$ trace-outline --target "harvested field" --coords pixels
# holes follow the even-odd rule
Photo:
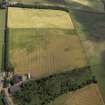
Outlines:
[[[67,29],[74,29],[74,26],[73,25],[70,17],[69,14],[63,11],[55,10],[50,10],[40,9],[42,10],[38,9],[34,10],[35,9],[30,9],[14,8],[9,8],[8,13],[9,11],[8,18],[8,27],[11,28],[52,28]],[[15,14],[20,14],[18,15]]]
[[[18,8],[9,8],[9,16],[10,16],[8,21],[9,33],[9,53],[10,61],[14,67],[15,68],[15,72],[19,74],[29,73],[29,72],[37,78],[37,77],[41,77],[55,73],[57,73],[72,69],[81,67],[86,66],[87,62],[87,60],[83,49],[82,48],[81,43],[74,29],[74,27],[71,20],[69,16],[66,12],[53,10],[45,10],[19,9],[16,14],[16,10],[18,10]],[[58,22],[54,21],[57,19]],[[28,15],[26,14],[29,13]],[[32,20],[33,22],[30,21]]]
[[[48,105],[105,105],[102,99],[98,86],[94,84],[91,85],[81,89],[74,92],[65,94],[59,97],[53,102],[52,102]]]
[[[87,63],[87,61],[83,50],[80,44],[80,41],[78,37],[73,33],[72,32],[70,36],[70,30],[66,30],[44,29],[25,30],[21,29],[10,29],[9,33],[10,37],[9,36],[10,44],[10,48],[9,52],[10,56],[10,62],[14,65],[16,73],[21,74],[27,73],[29,72],[35,76],[36,77],[41,77],[46,75],[50,75],[50,74],[62,72],[66,70],[70,70],[70,69],[82,67],[86,65]]]

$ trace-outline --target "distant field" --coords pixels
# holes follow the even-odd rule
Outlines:
[[[70,69],[77,68],[85,66],[87,62],[85,56],[84,52],[80,44],[80,40],[79,39],[76,35],[71,33],[71,36],[70,34],[70,30],[66,31],[68,30],[42,29],[30,29],[32,30],[26,29],[11,29],[9,30],[10,50],[10,60],[14,66],[15,68],[16,73],[22,74],[30,72],[32,74],[36,77],[39,77],[45,75],[50,75],[50,74],[59,72],[64,71]]]
[[[82,12],[76,11],[74,11],[71,13],[73,17],[72,17],[74,21],[73,21],[75,24],[77,30],[79,34],[82,41],[82,43],[84,46],[84,48],[87,54],[89,62],[92,67],[93,72],[96,76],[98,81],[99,81],[99,85],[102,93],[103,95],[104,101],[105,99],[105,82],[102,80],[105,80],[105,14],[98,14]]]
[[[101,97],[100,91],[99,90],[97,86],[97,85],[92,84],[92,85],[86,87],[71,93],[72,92],[68,93],[67,93],[59,97],[49,104],[47,105],[105,105]]]
[[[35,2],[42,3],[60,3],[60,4],[64,3],[64,0],[8,0],[10,1],[14,1],[22,3],[37,3]]]
[[[55,10],[48,10],[40,9],[42,10],[38,9],[34,10],[35,9],[30,9],[14,8],[9,8],[8,13],[9,11],[8,18],[8,27],[11,28],[53,28],[68,29],[74,29],[72,22],[70,18],[69,14],[63,11]],[[15,15],[18,14],[20,15]]]
[[[104,11],[104,6],[102,2],[100,1],[102,0],[64,0],[67,2],[71,4],[72,2],[76,7],[76,5],[79,6],[79,4],[81,8],[82,5],[90,8],[94,10]]]
[[[61,15],[59,21],[63,21],[59,23],[57,27],[55,27],[56,23],[55,22],[53,23],[52,21],[55,19],[52,19],[52,16],[54,11],[50,13],[49,14],[48,10],[44,10],[44,14],[43,15],[43,10],[40,10],[40,13],[38,10],[34,10],[36,13],[37,11],[39,12],[37,16],[37,19],[41,19],[38,16],[43,16],[41,17],[43,21],[36,22],[38,21],[34,19],[36,21],[32,22],[37,24],[34,25],[36,26],[40,24],[43,24],[43,27],[39,28],[31,28],[30,21],[32,20],[30,19],[28,28],[21,27],[21,28],[12,27],[10,26],[12,25],[8,24],[9,30],[9,51],[10,61],[13,65],[15,68],[15,72],[19,74],[29,73],[29,72],[36,77],[39,77],[52,74],[53,73],[57,73],[70,69],[82,67],[86,65],[87,64],[87,60],[85,56],[84,51],[81,46],[79,38],[76,33],[74,29],[73,30],[73,25],[70,19],[68,18],[63,18],[62,20],[61,10],[60,13],[58,12],[58,15]],[[20,14],[18,13],[16,19],[14,16],[14,20],[18,20],[18,22],[16,22],[16,26],[19,23],[22,24],[22,20],[21,22],[17,19],[18,16],[21,20],[21,11]],[[45,19],[51,19],[51,24],[49,22],[49,24],[46,28],[46,24],[47,20]],[[25,15],[23,13],[24,18],[29,18],[28,15]],[[14,21],[10,19],[7,21],[11,21],[7,23],[12,23]],[[9,15],[16,15],[15,12],[12,12],[14,14],[9,13]],[[63,17],[69,16],[65,12]],[[64,23],[66,28],[68,29],[63,29],[60,27],[64,27]],[[25,14],[28,13],[23,8],[22,12],[24,10]],[[57,11],[55,11],[54,16],[56,17],[54,18],[58,18],[55,14]],[[29,12],[29,15],[34,15]],[[53,28],[48,28],[50,26]],[[28,25],[28,22],[24,23],[26,24],[27,23]],[[35,16],[31,17],[34,18],[34,17]],[[11,11],[11,7],[10,10]],[[48,11],[48,15],[47,13]],[[66,24],[67,22],[67,26]],[[69,27],[70,25],[70,29]]]

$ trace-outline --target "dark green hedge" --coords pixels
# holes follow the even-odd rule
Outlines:
[[[9,4],[10,7],[14,7],[25,8],[29,8],[42,9],[47,9],[60,10],[64,11],[69,12],[68,8],[65,6],[57,6],[51,5],[37,4],[33,5],[31,4],[27,4],[23,3],[25,4],[19,3],[15,4]]]

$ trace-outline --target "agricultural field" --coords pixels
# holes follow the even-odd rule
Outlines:
[[[105,105],[102,99],[99,88],[98,87],[96,84],[92,84],[88,86],[86,86],[86,87],[81,89],[74,92],[69,92],[61,96],[56,99],[54,100],[56,101],[53,101],[49,104],[47,105]]]
[[[12,8],[10,7],[8,11],[9,12],[8,17],[8,27],[11,28],[31,28],[29,29],[36,28],[52,28],[65,29],[69,29],[73,30],[74,28],[73,24],[70,18],[69,14],[63,11],[55,10],[34,9],[28,9],[16,8]],[[19,16],[18,16],[14,14],[19,14]],[[60,16],[60,20],[59,18]]]
[[[64,72],[62,71],[69,70],[75,68],[79,68],[83,67],[87,65],[87,60],[83,49],[79,38],[76,33],[73,25],[71,20],[69,16],[66,12],[53,10],[35,10],[27,9],[9,8],[9,12],[8,16],[9,16],[8,20],[9,34],[9,56],[10,62],[13,66],[15,70],[15,73],[20,74],[30,73],[36,77],[36,78],[41,77],[55,73]],[[18,9],[18,13],[16,13],[16,9]],[[32,22],[33,23],[35,24],[33,26]],[[57,18],[61,17],[60,18],[60,19]]]
[[[0,69],[1,71],[2,59],[2,50],[3,48],[2,49],[3,45],[3,40],[4,32],[5,20],[5,10],[1,10],[0,8]]]
[[[84,6],[86,8],[87,6],[87,9],[91,10],[89,9],[99,11],[104,11],[104,5],[101,0],[65,0],[66,2],[72,6],[79,7],[77,8],[82,8],[82,10]]]
[[[80,37],[86,53],[90,66],[91,65],[93,73],[96,75],[99,82],[100,89],[103,95],[104,101],[105,99],[105,82],[102,80],[105,80],[105,65],[104,67],[105,63],[105,33],[104,35],[105,31],[105,14],[101,14],[89,13],[76,11],[72,11],[71,13],[72,15],[73,21],[75,25],[75,27],[78,32]]]

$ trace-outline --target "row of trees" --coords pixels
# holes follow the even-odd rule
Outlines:
[[[30,4],[22,3],[18,3],[14,4],[9,4],[10,7],[14,7],[27,8],[31,8],[44,9],[48,9],[61,10],[68,12],[69,12],[68,8],[66,6],[56,5],[46,5],[45,3],[41,3],[37,4],[39,3],[34,4]]]

